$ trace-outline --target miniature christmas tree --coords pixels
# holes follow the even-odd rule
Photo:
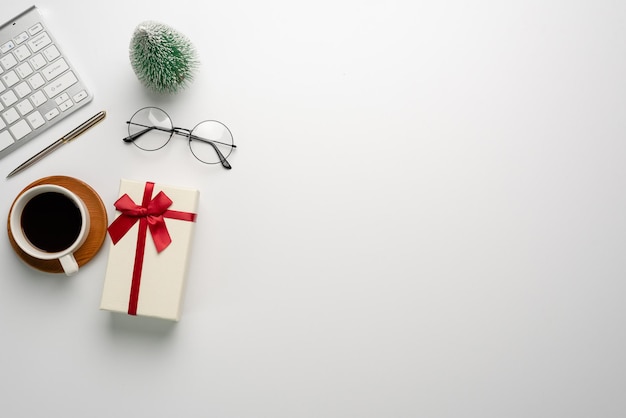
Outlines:
[[[169,26],[157,22],[147,21],[138,25],[133,34],[130,45],[130,59],[132,68],[140,81],[148,88],[159,93],[176,93],[186,86],[188,82],[192,80],[194,71],[199,65],[195,49],[189,39]]]

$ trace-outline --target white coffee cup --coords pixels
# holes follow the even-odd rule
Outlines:
[[[35,258],[43,260],[59,260],[66,275],[74,274],[80,269],[73,254],[80,248],[87,238],[90,227],[90,217],[86,205],[78,195],[63,187],[51,184],[43,184],[29,189],[20,195],[14,203],[9,216],[10,229],[15,242],[25,253]]]

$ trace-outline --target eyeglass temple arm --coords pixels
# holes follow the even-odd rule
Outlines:
[[[171,132],[173,130],[165,129],[160,127],[154,126],[149,126],[144,129],[126,137],[122,140],[128,143],[132,142],[141,136],[150,131],[155,129],[167,132]],[[131,122],[127,122],[127,124],[131,124]],[[137,125],[140,126],[144,126],[142,125]],[[136,125],[138,124],[133,124]]]
[[[223,167],[227,169],[231,169],[232,167],[230,164],[223,155],[221,151],[219,150],[215,144],[210,141],[203,141],[211,145],[218,155],[218,156]]]
[[[188,135],[190,139],[198,140],[202,142],[206,143],[212,146],[215,151],[218,155],[220,161],[224,168],[231,169],[232,167],[223,154],[217,147],[214,143],[218,143],[226,146],[230,146],[236,148],[236,144],[228,144],[217,141],[213,141],[209,140],[193,135]]]
[[[209,140],[192,134],[183,133],[175,131],[175,133],[176,133],[183,136],[187,136],[191,138],[192,139],[199,140],[199,141],[211,144],[218,144],[231,147],[236,149],[236,144],[229,144],[222,142],[213,140]]]
[[[132,142],[144,134],[148,132],[154,128],[147,128],[133,134],[123,138],[123,141],[128,143]]]

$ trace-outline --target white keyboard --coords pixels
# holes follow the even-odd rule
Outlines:
[[[37,7],[33,6],[0,27],[0,159],[92,100],[92,96],[45,24]]]

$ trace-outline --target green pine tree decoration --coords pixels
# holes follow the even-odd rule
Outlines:
[[[159,93],[176,93],[183,89],[192,79],[195,71],[199,64],[196,51],[189,39],[179,32],[167,25],[147,20],[136,27],[131,40],[129,53],[132,68],[140,81],[148,88]]]

